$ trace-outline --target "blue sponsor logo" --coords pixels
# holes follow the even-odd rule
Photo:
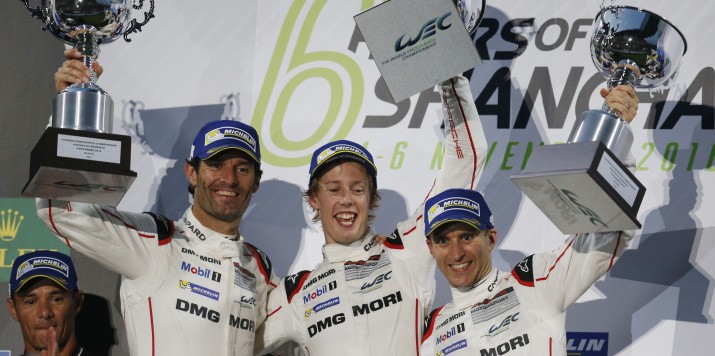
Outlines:
[[[305,304],[333,290],[337,287],[337,281],[333,281],[321,286],[315,290],[304,295],[303,298],[304,304]]]
[[[452,344],[441,350],[441,351],[440,355],[447,355],[460,349],[467,347],[467,343],[466,339],[462,339],[464,340],[457,341],[456,343]]]
[[[459,325],[454,326],[446,331],[441,335],[439,335],[435,338],[435,342],[437,345],[460,333],[465,331],[465,327],[464,323],[457,324]]]
[[[336,305],[340,304],[340,302],[339,297],[335,297],[327,301],[317,304],[305,312],[304,317],[307,318],[318,312]]]
[[[608,333],[600,332],[567,332],[567,352],[569,356],[608,356]]]
[[[219,293],[212,290],[191,282],[183,280],[179,280],[179,288],[192,291],[192,292],[217,301],[219,300]]]
[[[192,266],[192,264],[184,261],[182,261],[181,265],[181,269],[192,274],[215,281],[220,283],[221,279],[221,275],[219,272],[213,271],[207,268],[202,268],[199,266]]]

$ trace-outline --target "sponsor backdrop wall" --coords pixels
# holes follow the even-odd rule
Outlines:
[[[115,104],[114,132],[132,136],[132,167],[139,175],[119,207],[130,211],[154,211],[175,219],[190,205],[183,168],[194,133],[207,121],[226,117],[252,124],[261,134],[264,177],[242,224],[242,235],[266,251],[281,275],[312,268],[321,258],[322,235],[300,195],[307,185],[309,156],[315,148],[331,140],[346,138],[365,144],[376,158],[382,202],[374,229],[386,235],[423,200],[441,161],[442,138],[440,96],[433,88],[393,105],[352,17],[377,3],[371,0],[353,1],[298,0],[277,2],[216,0],[211,2],[158,2],[154,19],[128,43],[121,41],[103,47],[99,60],[107,70],[98,83],[113,96]],[[614,3],[642,7],[669,18],[685,34],[689,45],[677,78],[663,91],[639,92],[640,112],[633,124],[635,139],[632,150],[637,162],[636,176],[648,189],[638,216],[644,226],[608,277],[594,286],[569,311],[567,325],[570,335],[569,350],[582,355],[659,355],[708,353],[715,348],[712,295],[715,279],[715,225],[713,196],[715,171],[715,79],[709,37],[715,30],[711,17],[715,9],[710,1],[686,0],[678,3],[637,0]],[[500,237],[494,259],[497,268],[508,269],[528,254],[553,248],[566,239],[508,179],[522,170],[532,147],[564,141],[580,112],[602,105],[597,91],[604,83],[590,59],[588,41],[600,1],[557,1],[491,0],[474,42],[484,63],[470,73],[473,93],[490,145],[486,171],[478,186],[492,207]],[[0,240],[0,281],[5,287],[13,258],[31,249],[67,250],[38,225],[31,200],[16,198],[27,176],[29,153],[50,113],[52,73],[61,63],[61,45],[24,14],[21,2],[3,2],[3,11],[23,18],[6,27],[30,39],[10,48],[3,44],[11,69],[3,69],[3,76],[18,72],[2,88],[2,99],[12,110],[2,112],[2,186]],[[74,254],[81,264],[80,285],[105,305],[114,355],[127,353],[117,298],[119,277]],[[22,350],[18,327],[4,309],[0,315],[0,350]],[[440,279],[437,306],[450,299],[446,283]],[[24,88],[28,79],[43,90]],[[36,99],[22,101],[11,99],[23,88],[19,97]],[[20,58],[19,50],[31,53]]]

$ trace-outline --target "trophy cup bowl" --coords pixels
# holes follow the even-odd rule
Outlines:
[[[629,82],[637,88],[655,88],[660,86],[675,74],[681,59],[687,49],[687,44],[684,36],[674,25],[667,20],[647,10],[628,6],[613,6],[601,10],[595,17],[595,25],[591,43],[591,51],[592,59],[597,68],[609,81],[617,80],[624,65],[631,65],[639,71]]]
[[[150,9],[141,24],[131,18],[131,9],[141,9],[145,0],[42,0],[36,10],[30,7],[27,0],[21,0],[33,16],[41,20],[45,25],[44,29],[65,43],[74,46],[82,55],[82,61],[91,73],[89,82],[73,84],[58,94],[54,99],[51,123],[31,153],[30,177],[22,192],[23,196],[37,197],[112,205],[117,205],[136,177],[136,173],[130,170],[131,140],[129,136],[111,134],[113,111],[113,102],[109,94],[96,84],[96,75],[91,68],[100,51],[99,45],[113,42],[122,35],[129,43],[128,34],[139,31],[153,16],[154,1],[150,0]]]
[[[91,33],[97,40],[97,44],[105,44],[113,42],[123,34],[123,30],[127,29],[131,19],[131,5],[128,0],[99,1],[65,0],[41,0],[41,7],[43,20],[48,26],[47,30],[55,36],[70,45],[76,45],[79,41],[77,34],[78,30]]]
[[[464,23],[468,33],[470,36],[474,34],[484,15],[486,0],[452,0],[458,12],[460,17]]]
[[[642,227],[636,216],[646,189],[621,161],[627,157],[633,141],[633,134],[627,122],[620,118],[620,112],[610,109],[605,102],[600,110],[589,110],[583,113],[572,130],[566,145],[546,145],[535,148],[522,174],[510,178],[564,234],[632,230]],[[600,10],[595,19],[591,45],[592,59],[599,71],[607,80],[607,87],[611,89],[618,85],[652,89],[662,86],[676,74],[681,58],[687,47],[685,39],[681,32],[667,20],[649,11],[629,6],[611,6]]]

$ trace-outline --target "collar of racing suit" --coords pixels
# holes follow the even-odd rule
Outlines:
[[[373,241],[374,235],[375,235],[373,231],[369,231],[367,235],[361,239],[349,245],[335,244],[325,244],[322,250],[324,258],[328,263],[340,263],[358,259],[363,257],[372,247],[376,245]]]
[[[464,288],[451,288],[453,301],[456,306],[460,308],[465,308],[492,296],[500,278],[504,278],[506,274],[493,267],[492,268],[491,272],[480,281],[470,287]]]
[[[186,211],[180,222],[180,227],[189,242],[196,250],[201,251],[212,256],[226,258],[239,257],[241,251],[240,247],[243,242],[243,238],[239,235],[229,236],[219,233],[208,228],[201,224],[191,211],[191,206]]]

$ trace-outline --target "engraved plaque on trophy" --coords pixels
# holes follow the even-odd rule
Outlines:
[[[150,0],[150,11],[144,13],[144,21],[140,23],[130,17],[131,10],[143,8],[144,0],[40,0],[40,6],[34,9],[30,7],[27,0],[21,0],[32,14],[45,24],[44,29],[65,43],[74,46],[83,56],[83,61],[91,73],[90,82],[71,85],[55,97],[51,123],[31,152],[30,176],[22,192],[23,196],[55,199],[111,205],[117,205],[136,178],[136,173],[130,170],[131,140],[129,136],[112,134],[113,101],[107,93],[95,83],[96,79],[92,64],[99,53],[99,46],[113,42],[121,36],[129,43],[128,35],[137,31],[153,17],[154,1]]]
[[[617,111],[611,109],[604,103],[600,110],[589,110],[583,113],[575,125],[566,144],[541,146],[534,149],[522,174],[510,178],[564,234],[615,231],[639,229],[641,225],[636,216],[646,189],[621,162],[628,156],[633,140],[633,132]],[[637,88],[655,88],[665,85],[674,75],[687,48],[686,40],[680,31],[667,20],[649,11],[629,6],[612,6],[603,9],[596,15],[591,43],[591,53],[594,64],[607,79],[609,90],[618,85],[630,85]]]

